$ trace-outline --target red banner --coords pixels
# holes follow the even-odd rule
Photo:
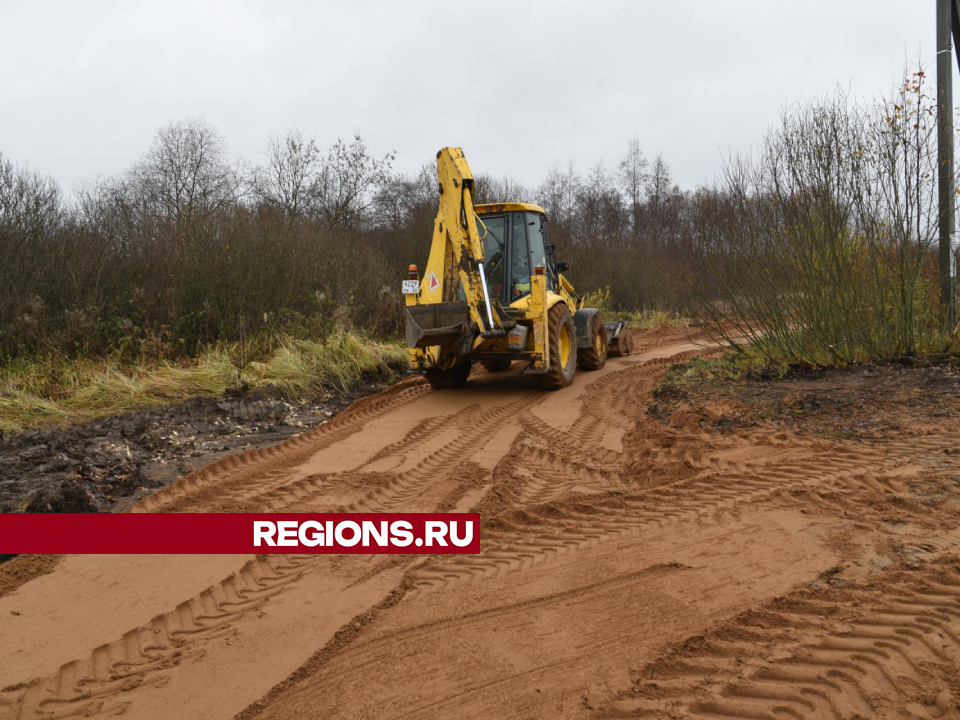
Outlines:
[[[237,514],[187,513],[123,514],[42,513],[0,515],[0,554],[249,554],[300,553],[335,554],[348,553],[387,554],[473,554],[479,552],[479,513],[241,513]]]

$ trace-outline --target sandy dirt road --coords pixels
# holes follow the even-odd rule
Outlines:
[[[480,556],[405,557],[241,556],[67,556],[48,572],[0,598],[0,718],[92,717],[157,718],[463,718],[714,717],[755,718],[954,717],[960,661],[960,566],[956,458],[943,451],[956,445],[956,430],[922,428],[886,445],[807,437],[764,424],[721,434],[683,417],[664,425],[647,410],[667,364],[703,352],[694,330],[663,329],[635,335],[635,352],[553,394],[532,389],[515,370],[495,375],[478,372],[463,390],[434,392],[414,378],[356,404],[329,422],[279,445],[223,459],[142,500],[132,511],[480,511],[484,517]]]

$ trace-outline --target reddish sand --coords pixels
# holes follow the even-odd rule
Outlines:
[[[417,378],[356,403],[331,421],[278,445],[226,458],[141,501],[132,511],[478,511],[483,515],[482,553],[477,556],[66,556],[0,597],[0,718],[113,717],[156,719],[278,718],[551,718],[634,717],[834,718],[957,717],[954,697],[960,660],[960,541],[953,460],[944,450],[956,446],[956,426],[937,434],[904,431],[896,442],[868,444],[799,434],[763,423],[721,433],[682,413],[665,425],[648,413],[650,394],[670,362],[702,352],[693,329],[636,332],[633,354],[592,373],[579,373],[572,387],[552,393],[532,389],[516,368],[496,375],[478,371],[462,390],[434,392]],[[704,412],[729,411],[720,403]]]

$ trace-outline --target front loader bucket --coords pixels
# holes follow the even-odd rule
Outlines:
[[[406,326],[407,343],[410,348],[424,348],[432,346],[456,346],[461,355],[470,351],[473,339],[472,325],[468,305],[464,302],[417,305],[407,307]]]
[[[618,357],[629,355],[632,349],[631,338],[631,334],[627,328],[627,323],[621,320],[617,321],[605,322],[607,337],[608,356]]]

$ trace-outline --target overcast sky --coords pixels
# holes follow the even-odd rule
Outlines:
[[[233,153],[257,162],[267,135],[296,126],[325,146],[357,131],[376,154],[397,151],[396,168],[413,172],[445,145],[462,146],[475,173],[488,172],[535,185],[551,165],[573,159],[583,171],[600,161],[613,168],[635,134],[649,157],[661,149],[682,187],[711,181],[728,150],[750,150],[786,105],[828,93],[840,85],[863,97],[885,92],[900,78],[905,61],[919,55],[932,64],[935,55],[934,0],[717,0],[485,2],[430,1],[275,2],[0,1],[0,152],[51,174],[69,188],[82,179],[123,170],[145,151],[157,127],[176,119],[203,117],[220,129]]]

